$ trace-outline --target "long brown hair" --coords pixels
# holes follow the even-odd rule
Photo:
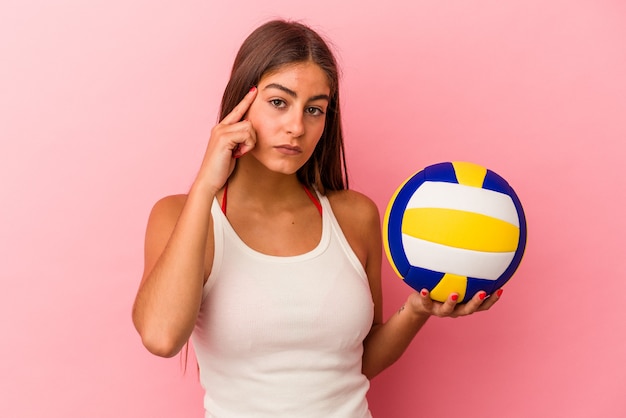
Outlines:
[[[339,73],[335,58],[328,45],[322,37],[309,27],[301,23],[282,20],[272,20],[255,29],[243,42],[234,61],[230,79],[225,89],[221,103],[220,120],[230,113],[252,86],[256,86],[264,75],[279,70],[282,66],[304,62],[314,62],[327,74],[330,91],[330,101],[326,113],[325,128],[313,154],[297,173],[299,181],[308,187],[313,186],[323,193],[329,190],[341,190],[349,188],[344,148],[339,99]]]

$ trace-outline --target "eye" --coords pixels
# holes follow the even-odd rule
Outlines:
[[[286,106],[286,103],[281,99],[272,99],[268,101],[273,107],[278,108],[282,108]]]
[[[324,113],[323,109],[316,107],[309,107],[305,109],[305,111],[306,113],[311,115],[314,116],[320,116],[324,114]]]

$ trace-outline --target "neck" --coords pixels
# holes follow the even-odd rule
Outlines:
[[[274,207],[284,205],[289,203],[293,197],[300,199],[304,196],[302,183],[301,185],[295,173],[289,175],[270,171],[256,161],[245,161],[240,160],[237,167],[228,180],[229,200],[232,198],[250,204],[259,204],[265,207]]]

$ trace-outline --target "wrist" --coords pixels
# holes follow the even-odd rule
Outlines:
[[[406,314],[410,316],[413,321],[420,322],[425,322],[432,314],[432,312],[426,308],[422,302],[420,294],[416,293],[412,293],[407,299],[403,307]]]
[[[398,324],[401,328],[407,330],[411,330],[415,333],[425,324],[430,316],[428,313],[425,313],[415,309],[412,305],[410,299],[400,307],[394,316],[394,323]]]
[[[412,321],[416,322],[423,323],[431,317],[431,313],[413,308],[414,309],[407,309],[407,314],[410,315]]]
[[[189,191],[189,196],[201,196],[201,198],[210,201],[216,196],[221,187],[209,184],[197,177],[192,184]]]

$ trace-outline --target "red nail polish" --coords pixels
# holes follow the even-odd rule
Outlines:
[[[481,292],[479,295],[479,298],[481,301],[485,299],[486,298],[486,294],[485,292]]]
[[[503,289],[498,289],[496,293],[496,294],[498,298],[501,297],[502,293],[503,293]]]
[[[419,293],[423,296],[426,297],[428,295],[428,291],[425,289],[424,289]]]
[[[457,301],[459,297],[458,294],[453,294],[452,296],[451,294],[451,299],[456,302]]]
[[[248,91],[251,92],[255,91],[257,87],[256,86],[252,86],[250,90]]]

